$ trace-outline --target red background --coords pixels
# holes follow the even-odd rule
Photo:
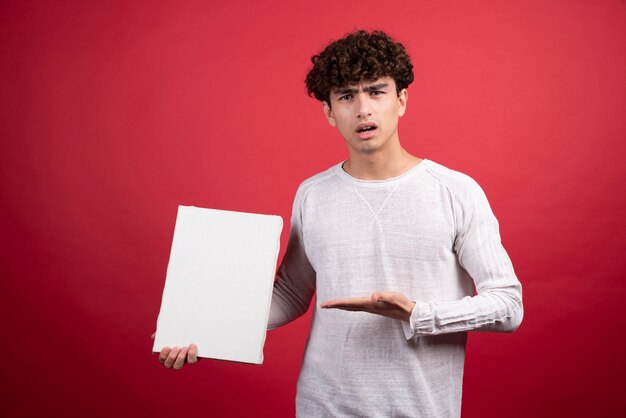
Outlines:
[[[178,204],[277,214],[288,220],[296,188],[302,180],[347,157],[341,138],[324,120],[320,104],[306,96],[303,82],[311,54],[354,28],[382,28],[404,43],[414,59],[416,80],[409,90],[408,112],[399,125],[402,142],[410,152],[471,175],[482,185],[501,224],[501,235],[523,285],[526,314],[521,328],[513,335],[474,333],[469,337],[463,399],[463,417],[618,416],[626,407],[623,394],[626,290],[624,247],[626,196],[623,158],[626,129],[626,3],[622,1],[372,1],[231,1],[204,2],[4,1],[0,4],[1,252],[1,322],[2,354],[0,415],[10,417],[51,416],[293,416],[296,381],[309,324],[308,317],[268,334],[262,367],[207,360],[180,372],[164,369],[150,352]]]

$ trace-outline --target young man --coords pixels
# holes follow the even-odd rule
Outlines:
[[[336,127],[348,146],[349,159],[303,182],[297,191],[292,214],[289,244],[277,274],[268,327],[274,328],[285,324],[304,314],[316,292],[311,330],[298,383],[297,414],[302,417],[343,416],[376,417],[460,417],[462,380],[467,330],[511,332],[519,326],[523,315],[521,287],[505,249],[501,245],[497,221],[480,186],[469,177],[426,159],[415,157],[402,148],[398,134],[398,121],[406,110],[409,84],[413,81],[412,65],[404,47],[381,32],[357,31],[331,44],[312,59],[313,66],[306,78],[308,92],[322,102],[324,114],[331,126]],[[162,352],[161,359],[169,367],[195,361],[194,346],[188,354],[187,349]]]

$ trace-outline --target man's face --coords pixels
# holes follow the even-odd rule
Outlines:
[[[388,147],[399,146],[397,127],[399,117],[404,114],[408,95],[406,89],[397,94],[395,81],[390,77],[383,77],[373,81],[365,81],[353,86],[345,86],[333,89],[330,93],[330,104],[323,102],[324,112],[331,126],[337,127],[345,141],[351,154],[355,152],[369,154],[382,150]]]

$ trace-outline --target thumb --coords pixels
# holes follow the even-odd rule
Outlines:
[[[372,300],[375,302],[386,302],[391,303],[395,301],[394,293],[390,292],[382,291],[376,291],[372,296]]]
[[[397,301],[395,299],[393,294],[389,292],[384,292],[378,291],[374,293],[373,293],[371,298],[373,303],[382,303],[394,305]]]

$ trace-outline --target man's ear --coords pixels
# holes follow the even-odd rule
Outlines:
[[[399,94],[398,93],[399,114],[400,117],[403,116],[406,110],[407,103],[408,99],[408,91],[405,87],[405,89],[401,90]]]
[[[336,127],[336,123],[334,117],[334,115],[332,109],[329,104],[325,101],[323,101],[323,111],[329,123],[332,127]]]

